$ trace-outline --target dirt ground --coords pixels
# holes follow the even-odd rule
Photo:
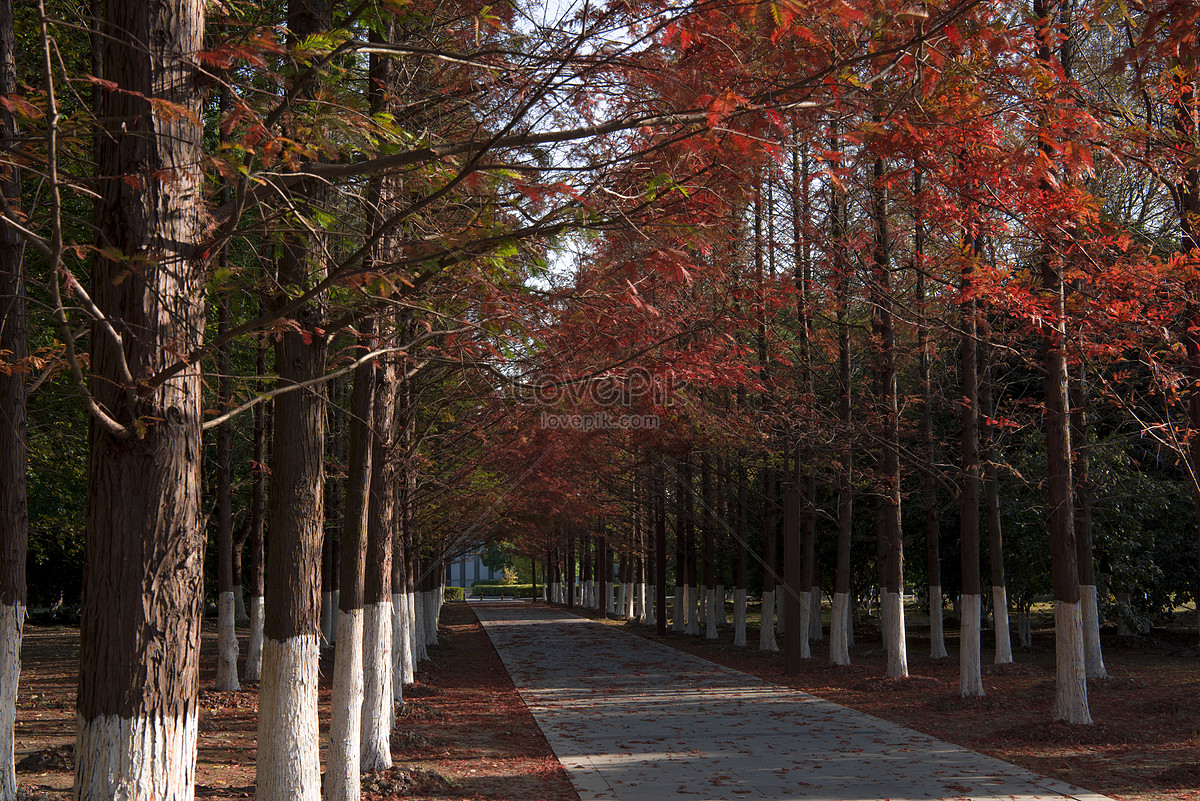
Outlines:
[[[814,658],[797,675],[783,676],[781,654],[734,647],[730,630],[717,643],[669,634],[664,643],[769,680],[792,686],[1125,801],[1200,801],[1200,666],[1193,629],[1182,627],[1132,639],[1104,632],[1104,656],[1111,678],[1088,685],[1093,726],[1073,727],[1049,722],[1054,687],[1052,630],[1037,629],[1032,649],[1017,649],[1015,665],[985,667],[985,698],[963,699],[957,694],[958,666],[954,659],[930,660],[927,637],[912,629],[908,640],[909,680],[883,680],[884,657],[876,632],[859,630],[850,668],[833,668],[827,665],[827,641],[813,644]],[[572,801],[578,797],[514,689],[488,640],[465,603],[446,604],[439,639],[403,709],[393,741],[394,769],[363,777],[367,799],[402,798],[437,800]],[[72,628],[27,627],[16,731],[19,782],[32,799],[66,799],[71,781],[78,632]],[[253,798],[256,686],[237,693],[202,692],[197,798]],[[205,633],[201,687],[211,686],[214,676],[215,630]],[[322,722],[327,726],[332,660],[328,654],[322,661]],[[607,621],[641,636],[655,637],[652,629],[634,623]],[[990,659],[990,632],[985,632],[985,659]],[[757,631],[751,626],[748,642],[757,643]],[[947,646],[955,653],[955,637],[947,635]]]
[[[443,609],[438,646],[433,646],[401,711],[392,741],[393,769],[363,777],[365,799],[401,798],[434,801],[577,801],[578,796],[517,693],[486,635],[465,603],[447,603]],[[70,797],[78,656],[78,629],[28,625],[25,632],[16,726],[17,781],[30,799],[62,800]],[[253,798],[257,686],[244,684],[241,692],[216,692],[209,689],[215,677],[215,625],[205,631],[202,656],[200,725],[196,798]],[[320,700],[323,739],[327,734],[332,653],[322,656]]]
[[[784,675],[782,654],[757,651],[758,628],[748,629],[749,649],[732,646],[732,630],[723,630],[717,642],[673,634],[659,639],[648,626],[608,620],[613,625],[776,683],[784,684],[1124,801],[1195,801],[1200,798],[1200,655],[1196,646],[1195,613],[1188,613],[1185,625],[1139,637],[1118,637],[1115,629],[1102,631],[1103,654],[1110,679],[1089,681],[1089,703],[1094,725],[1078,726],[1050,723],[1054,692],[1054,636],[1051,628],[1036,629],[1030,649],[1014,648],[1014,664],[992,666],[992,632],[984,631],[984,698],[960,698],[956,637],[947,632],[946,644],[952,658],[930,660],[928,632],[909,629],[907,641],[909,679],[884,680],[886,660],[877,631],[857,631],[849,667],[834,668],[828,664],[828,621],[824,641],[812,643],[813,658],[795,675]]]

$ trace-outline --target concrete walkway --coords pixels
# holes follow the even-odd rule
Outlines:
[[[519,603],[472,604],[524,700],[584,801],[662,801],[666,799],[813,799],[844,801],[920,799],[1079,799],[1107,801],[1100,796],[806,694],[777,686],[676,650],[561,611]]]

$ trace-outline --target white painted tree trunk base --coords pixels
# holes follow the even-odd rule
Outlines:
[[[784,584],[778,584],[774,594],[776,615],[775,630],[777,634],[783,634],[786,628],[786,607],[787,591]]]
[[[409,642],[410,634],[408,630],[408,615],[405,607],[409,597],[404,593],[393,593],[393,661],[394,665],[393,686],[393,699],[397,702],[404,702],[403,687],[414,682],[414,668],[411,643]]]
[[[239,646],[235,626],[235,611],[236,605],[234,592],[221,592],[218,598],[218,635],[217,639],[218,653],[214,688],[218,691],[237,691],[241,689],[238,680],[238,668]]]
[[[884,597],[884,628],[885,644],[888,656],[886,674],[887,678],[903,678],[909,675],[907,664],[906,647],[906,638],[903,602],[898,592],[885,592]]]
[[[424,592],[415,592],[411,594],[412,604],[410,615],[410,624],[412,628],[412,638],[414,645],[414,658],[417,664],[428,659],[424,611]]]
[[[239,626],[245,626],[249,624],[250,620],[247,610],[243,593],[243,589],[241,585],[235,585],[233,589],[235,604],[235,623]]]
[[[686,634],[694,636],[699,636],[701,632],[700,628],[701,606],[700,588],[688,584],[685,588],[685,613],[687,617]]]
[[[190,713],[180,717],[157,717],[122,718],[114,715],[88,720],[78,717],[75,750],[75,800],[80,801],[107,801],[114,798],[123,801],[189,801],[193,800],[197,749],[198,721],[194,708]]]
[[[993,616],[995,628],[995,664],[1007,664],[1013,662],[1010,627],[1007,603],[1006,590],[1005,586],[992,586],[993,600]]]
[[[800,655],[802,659],[811,659],[810,631],[811,605],[810,592],[801,592],[799,602],[800,611],[799,630],[798,634]]]
[[[410,684],[415,681],[415,671],[419,665],[416,623],[416,597],[415,593],[406,592],[403,609],[406,620],[405,634],[409,649],[409,656],[412,668],[412,682],[406,674],[405,683]]]
[[[394,722],[392,663],[392,605],[390,600],[367,605],[364,609],[363,640],[363,702],[361,716],[360,767],[363,772],[391,768],[390,735]]]
[[[318,801],[321,796],[318,717],[318,672],[319,644],[317,635],[300,635],[281,642],[264,637],[262,660],[262,676],[259,697],[256,774],[256,801]]]
[[[653,626],[657,626],[657,585],[648,584],[646,587],[646,608],[645,621],[646,625]]]
[[[776,640],[774,624],[775,597],[776,591],[772,590],[764,590],[762,594],[760,629],[759,650],[774,652],[779,650]]]
[[[745,588],[735,588],[733,592],[734,596],[734,645],[739,647],[747,645],[746,627],[747,603],[747,592]]]
[[[251,596],[249,605],[250,625],[247,659],[244,672],[244,680],[249,681],[260,681],[261,676],[263,633],[264,609],[262,596]]]
[[[1065,602],[1055,600],[1054,605],[1056,649],[1056,694],[1051,719],[1077,725],[1092,724],[1088,706],[1083,635],[1082,609],[1079,602]]]
[[[822,617],[822,610],[821,591],[818,586],[811,587],[810,602],[810,614],[809,635],[810,641],[817,642],[823,641],[824,637],[824,629]]]
[[[338,611],[338,624],[340,640],[335,655],[332,683],[332,705],[325,785],[325,801],[360,801],[360,763],[361,717],[364,698],[363,675],[363,648],[364,614],[362,608],[349,611]]]
[[[1021,647],[1028,648],[1032,647],[1031,618],[1029,612],[1023,612],[1018,615],[1018,634]]]
[[[706,640],[719,640],[717,607],[718,599],[716,588],[711,588],[705,587],[703,591],[705,595],[705,636]]]
[[[19,602],[11,605],[0,605],[0,801],[14,801],[17,797],[17,787],[15,769],[15,714],[19,680],[21,641],[26,610],[25,606]]]
[[[425,639],[427,645],[438,645],[438,625],[441,605],[438,598],[439,589],[426,592],[423,607],[424,611]]]
[[[1099,628],[1100,626],[1097,596],[1097,588],[1093,585],[1081,585],[1079,589],[1082,620],[1086,678],[1090,679],[1094,678],[1101,679],[1108,678],[1103,659]]]
[[[830,663],[834,665],[845,666],[850,664],[848,636],[850,611],[849,597],[848,593],[835,593],[832,600],[830,636]]]
[[[941,585],[929,585],[929,612],[931,637],[930,650],[930,658],[937,659],[949,657],[945,644],[943,612],[943,597]]]
[[[962,616],[960,632],[960,697],[982,696],[985,694],[982,680],[981,653],[981,621],[982,599],[978,594],[962,594]]]

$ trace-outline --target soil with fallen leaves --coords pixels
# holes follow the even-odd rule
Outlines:
[[[1115,629],[1102,631],[1103,656],[1110,679],[1089,681],[1088,692],[1093,725],[1075,726],[1050,722],[1054,693],[1054,635],[1048,626],[1035,631],[1031,648],[1014,648],[1015,663],[992,666],[992,632],[984,631],[984,697],[960,697],[956,639],[947,628],[946,643],[952,657],[931,660],[928,633],[910,629],[907,644],[909,678],[884,679],[886,661],[878,631],[857,631],[848,668],[828,665],[828,621],[824,640],[812,643],[812,656],[795,675],[784,675],[782,654],[758,651],[758,629],[748,628],[749,647],[734,647],[732,628],[723,628],[716,642],[674,633],[658,638],[651,627],[620,621],[605,622],[772,682],[790,686],[1123,801],[1197,801],[1200,797],[1200,662],[1194,613],[1187,613],[1176,627],[1137,637],[1118,637]]]
[[[429,647],[431,659],[423,664],[399,714],[392,740],[393,769],[363,775],[363,797],[369,801],[400,798],[421,801],[578,801],[578,796],[512,684],[500,660],[468,605],[460,602],[443,606],[438,645]],[[22,650],[22,667],[15,732],[18,783],[29,801],[57,801],[71,797],[78,655],[78,628],[27,625]],[[240,692],[216,692],[210,689],[215,677],[215,621],[205,627],[202,655],[200,727],[196,784],[196,798],[254,798],[254,770],[257,717],[257,685],[245,684]],[[331,694],[332,651],[322,654],[320,696],[323,763]]]

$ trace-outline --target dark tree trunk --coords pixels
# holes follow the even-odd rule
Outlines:
[[[105,129],[97,138],[97,255],[92,266],[92,300],[121,339],[117,342],[98,321],[91,328],[91,392],[98,406],[120,429],[93,415],[89,435],[87,549],[82,611],[75,784],[75,798],[182,799],[192,797],[196,759],[198,673],[205,539],[201,522],[202,380],[197,366],[189,366],[161,383],[145,381],[203,343],[205,270],[196,245],[203,232],[200,204],[201,127],[196,55],[203,41],[203,4],[181,0],[159,4],[114,0],[103,7],[101,77],[117,87],[99,94],[99,117]],[[161,114],[151,100],[162,100],[188,113]],[[127,280],[136,261],[138,277]]]
[[[984,695],[981,666],[981,587],[979,561],[979,509],[980,487],[979,444],[979,405],[977,339],[977,305],[973,284],[974,262],[980,255],[978,232],[970,230],[964,238],[964,253],[969,257],[963,269],[962,280],[960,363],[961,389],[960,416],[962,485],[959,498],[962,598],[960,637],[960,695],[964,697]]]
[[[27,385],[26,381],[28,349],[24,249],[19,235],[10,226],[0,226],[0,453],[0,801],[15,801],[17,794],[14,757],[15,708],[20,667],[20,650],[27,595],[25,574],[28,522],[26,482],[27,447],[26,440]],[[11,0],[0,0],[0,97],[17,93],[13,7]],[[6,159],[5,171],[0,176],[0,190],[7,208],[15,212],[21,209],[20,175],[13,161]],[[18,131],[15,115],[0,107],[0,146],[6,155],[15,147]]]
[[[847,263],[844,239],[845,235],[846,199],[844,190],[830,181],[830,223],[833,254],[833,270],[836,287],[838,354],[839,434],[837,486],[838,503],[837,522],[837,551],[830,644],[830,663],[837,665],[849,665],[848,639],[850,620],[850,556],[852,528],[852,507],[853,447],[851,442],[852,410],[851,402],[852,390],[849,315],[850,287],[850,270]],[[840,143],[835,126],[830,135],[830,151],[839,153]],[[832,166],[839,166],[839,156],[834,158]]]
[[[995,664],[1003,664],[1013,662],[1009,625],[997,467],[998,445],[995,427],[992,423],[995,413],[990,348],[990,330],[986,317],[982,317],[979,344],[981,369],[980,374],[980,398],[982,417],[983,490],[989,541],[989,561],[993,601],[993,613],[996,643],[995,650]]]
[[[893,322],[889,231],[888,226],[888,198],[884,177],[883,159],[877,158],[874,165],[874,185],[873,198],[875,230],[874,263],[875,267],[876,309],[876,323],[879,349],[880,416],[883,427],[882,476],[886,494],[881,505],[886,553],[884,636],[888,655],[887,676],[891,678],[908,676],[903,600],[903,551],[901,535],[901,475],[899,455],[899,418],[895,327]]]
[[[375,379],[373,362],[367,362],[355,368],[348,426],[348,470],[343,503],[344,514],[340,541],[338,621],[339,641],[335,654],[328,758],[326,776],[327,798],[343,798],[357,789],[360,783],[362,714],[364,696],[363,671],[364,600],[367,536],[367,501],[372,459],[370,422],[373,418]],[[374,320],[362,326],[362,338],[366,344],[374,337]]]
[[[250,636],[244,675],[246,680],[256,682],[260,680],[264,614],[265,566],[265,490],[268,460],[267,451],[267,432],[270,427],[272,404],[267,401],[255,406],[253,412],[253,454],[249,532],[250,578],[249,586],[250,604]],[[262,377],[266,370],[266,347],[260,343],[256,356],[257,389],[262,390]]]
[[[1073,517],[1069,416],[1065,290],[1062,264],[1051,241],[1046,241],[1040,258],[1043,288],[1048,300],[1048,319],[1041,325],[1044,338],[1045,414],[1047,465],[1047,495],[1056,637],[1056,698],[1052,714],[1053,719],[1075,724],[1091,724],[1087,700],[1080,602]],[[1037,41],[1036,57],[1044,70],[1052,70],[1052,49],[1058,41],[1058,13],[1043,0],[1034,0],[1033,7]],[[1044,142],[1040,146],[1046,162],[1054,164],[1055,155],[1049,144]],[[1043,181],[1042,191],[1052,192],[1049,182]]]
[[[215,687],[218,691],[239,691],[237,663],[239,651],[235,627],[234,547],[232,501],[232,422],[226,421],[217,427],[216,442],[216,512],[218,535],[218,654]],[[232,405],[231,359],[229,343],[225,343],[218,348],[217,361],[217,395],[219,413],[225,413]],[[218,336],[223,337],[228,333],[230,322],[230,293],[222,292],[218,297]],[[227,265],[227,251],[222,251],[221,262]]]
[[[1108,678],[1102,654],[1097,592],[1093,551],[1092,510],[1088,432],[1088,422],[1086,414],[1087,396],[1082,376],[1076,374],[1069,378],[1071,442],[1074,450],[1073,459],[1074,521],[1077,567],[1079,579],[1085,662],[1086,678]]]

